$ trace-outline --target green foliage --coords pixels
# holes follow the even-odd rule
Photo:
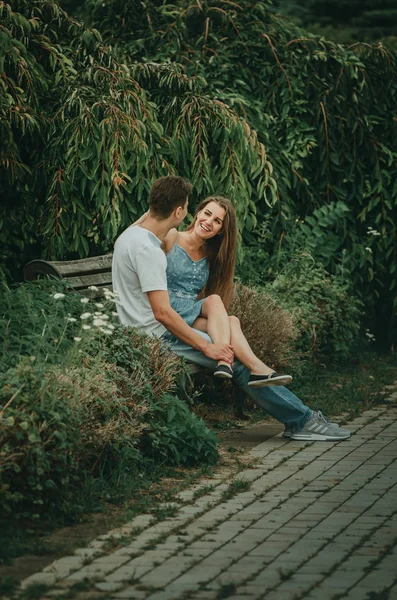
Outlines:
[[[183,66],[186,77],[199,76],[207,82],[207,93],[214,95],[245,118],[266,146],[273,167],[269,165],[269,175],[252,186],[250,193],[256,215],[242,214],[246,217],[243,235],[246,244],[256,238],[250,231],[257,221],[260,226],[267,215],[271,216],[271,234],[265,247],[268,254],[277,255],[296,220],[305,221],[317,211],[318,228],[324,229],[320,238],[311,240],[316,253],[330,272],[335,272],[345,252],[350,261],[354,289],[361,297],[367,309],[374,315],[376,306],[390,306],[396,295],[395,256],[397,188],[395,184],[397,157],[395,149],[396,128],[395,109],[397,97],[397,54],[382,47],[363,44],[346,47],[307,34],[271,11],[265,2],[242,2],[237,5],[221,0],[209,0],[198,4],[190,0],[182,0],[173,5],[147,4],[148,20],[135,31],[133,21],[124,20],[118,3],[104,5],[98,0],[90,0],[96,24],[119,45],[121,51],[138,61],[176,62]],[[327,256],[321,257],[327,227],[321,223],[321,211],[327,211],[330,219],[335,208],[339,217],[332,243],[327,242]],[[373,262],[364,251],[369,226],[381,234],[372,241]],[[277,200],[272,210],[264,201],[263,196],[272,191]],[[236,180],[235,196],[240,205],[239,180]]]
[[[0,49],[3,59],[0,65],[3,72],[0,108],[0,158],[3,169],[0,181],[0,194],[5,200],[0,212],[0,231],[7,273],[18,277],[18,267],[32,254],[61,259],[65,257],[104,253],[110,249],[119,228],[123,228],[146,209],[147,192],[153,180],[160,175],[178,172],[188,177],[196,187],[197,193],[223,190],[227,193],[238,183],[241,206],[238,210],[243,220],[256,211],[250,200],[251,186],[257,181],[263,181],[262,197],[265,193],[268,174],[265,149],[247,123],[234,110],[205,91],[203,79],[186,76],[177,65],[133,64],[109,46],[105,46],[97,29],[84,27],[69,16],[52,0],[20,0],[11,6],[1,3]]]
[[[78,417],[71,404],[65,402],[54,394],[57,389],[53,371],[48,373],[42,364],[37,366],[27,360],[1,374],[0,381],[0,402],[2,406],[0,428],[0,456],[1,478],[0,494],[2,513],[14,513],[20,518],[29,518],[38,519],[41,514],[56,506],[62,511],[64,503],[71,500],[71,493],[78,480],[77,465],[72,450],[79,440]]]
[[[289,262],[266,290],[277,299],[279,303],[290,311],[294,317],[294,321],[299,333],[296,348],[302,352],[309,353],[310,357],[319,358],[323,356],[335,361],[347,358],[359,337],[361,310],[361,303],[349,293],[348,286],[341,276],[331,276],[320,263],[316,264],[311,256],[303,255]]]
[[[101,307],[102,322],[105,309],[96,301],[82,303],[81,297],[66,289],[61,282],[38,282],[4,290],[2,296],[3,313],[0,322],[2,364],[0,371],[0,506],[4,527],[7,520],[37,520],[45,516],[72,516],[82,508],[77,499],[81,497],[80,488],[87,484],[93,487],[92,479],[123,479],[128,472],[131,478],[144,465],[155,460],[176,464],[214,463],[216,459],[216,438],[189,410],[185,404],[173,396],[178,388],[178,378],[184,368],[177,356],[166,350],[159,339],[152,340],[134,330],[119,326],[101,325],[80,316]],[[101,489],[99,485],[96,494],[100,497]]]
[[[259,240],[268,259],[263,277],[272,277],[297,253],[294,243],[308,251],[332,274],[343,264],[351,272],[352,286],[373,322],[377,311],[388,315],[379,328],[386,331],[396,304],[397,153],[396,149],[397,53],[380,45],[356,43],[348,47],[310,35],[273,11],[269,2],[245,0],[237,4],[222,0],[180,0],[173,4],[90,0],[81,7],[88,26],[82,26],[50,0],[35,1],[19,0],[10,7],[1,3],[2,18],[0,44],[5,58],[0,105],[3,173],[0,179],[0,195],[6,199],[0,213],[0,229],[6,269],[17,276],[17,268],[30,254],[59,258],[108,252],[116,233],[145,209],[147,192],[154,178],[171,172],[186,175],[194,185],[193,204],[198,196],[220,191],[234,200],[247,257]],[[75,0],[64,0],[73,12],[77,6]],[[266,241],[259,234],[264,224],[268,227]],[[363,3],[363,16],[370,5]]]
[[[146,452],[157,460],[162,460],[178,465],[192,465],[204,462],[208,464],[214,464],[217,460],[218,455],[216,447],[216,435],[207,429],[203,421],[190,412],[186,404],[174,396],[167,394],[151,405],[152,418],[151,425],[146,434],[145,442],[146,446]]]
[[[359,2],[355,0],[335,0],[331,3],[324,0],[302,0],[298,3],[293,0],[282,1],[278,0],[274,3],[274,10],[298,19],[298,22],[311,32],[324,35],[330,39],[344,43],[353,43],[358,40],[363,41],[386,40],[391,36],[395,36],[397,23],[397,9],[393,0],[385,0],[375,3],[371,0],[363,0]]]

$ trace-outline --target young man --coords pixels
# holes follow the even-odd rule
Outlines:
[[[191,185],[181,177],[170,176],[157,179],[151,188],[149,200],[149,211],[143,223],[134,227],[130,227],[121,234],[115,246],[112,271],[114,291],[119,293],[118,312],[121,323],[138,328],[148,334],[160,337],[168,330],[178,339],[169,344],[172,350],[189,361],[214,370],[217,361],[233,362],[233,348],[226,344],[213,344],[209,335],[191,328],[171,307],[167,290],[166,258],[161,248],[161,242],[171,229],[179,226],[187,214],[188,197],[191,192]],[[233,381],[271,415],[285,425],[284,436],[297,440],[322,440],[336,441],[350,438],[350,432],[329,421],[319,412],[314,412],[286,388],[273,386],[254,389],[248,386],[249,370],[236,360],[233,366]]]

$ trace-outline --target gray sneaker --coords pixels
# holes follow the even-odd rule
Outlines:
[[[348,439],[350,436],[350,431],[341,428],[335,423],[330,422],[322,415],[321,411],[313,411],[311,416],[302,429],[297,432],[293,433],[287,430],[287,436],[284,431],[284,437],[288,437],[293,440],[310,441],[335,441]]]
[[[285,425],[285,428],[282,437],[285,438],[291,438],[292,434],[292,427],[289,425]],[[318,414],[322,416],[325,420],[329,426],[332,426],[339,429],[339,425],[337,423],[333,422],[322,414],[321,411],[318,411]]]

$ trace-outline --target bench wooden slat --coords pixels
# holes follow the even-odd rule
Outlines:
[[[68,261],[49,261],[49,264],[53,265],[61,274],[64,278],[69,278],[73,276],[83,275],[85,274],[89,275],[97,273],[111,273],[112,261],[112,254],[109,254],[100,256]]]
[[[112,279],[110,271],[109,273],[99,273],[91,275],[87,275],[74,277],[64,277],[72,286],[76,291],[79,291],[86,288],[90,286],[107,287],[110,289],[112,285]]]

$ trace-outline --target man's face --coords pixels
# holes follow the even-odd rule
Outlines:
[[[188,198],[187,196],[186,201],[184,206],[177,209],[176,214],[177,222],[178,220],[176,227],[180,227],[179,226],[183,221],[186,217],[188,209]]]

